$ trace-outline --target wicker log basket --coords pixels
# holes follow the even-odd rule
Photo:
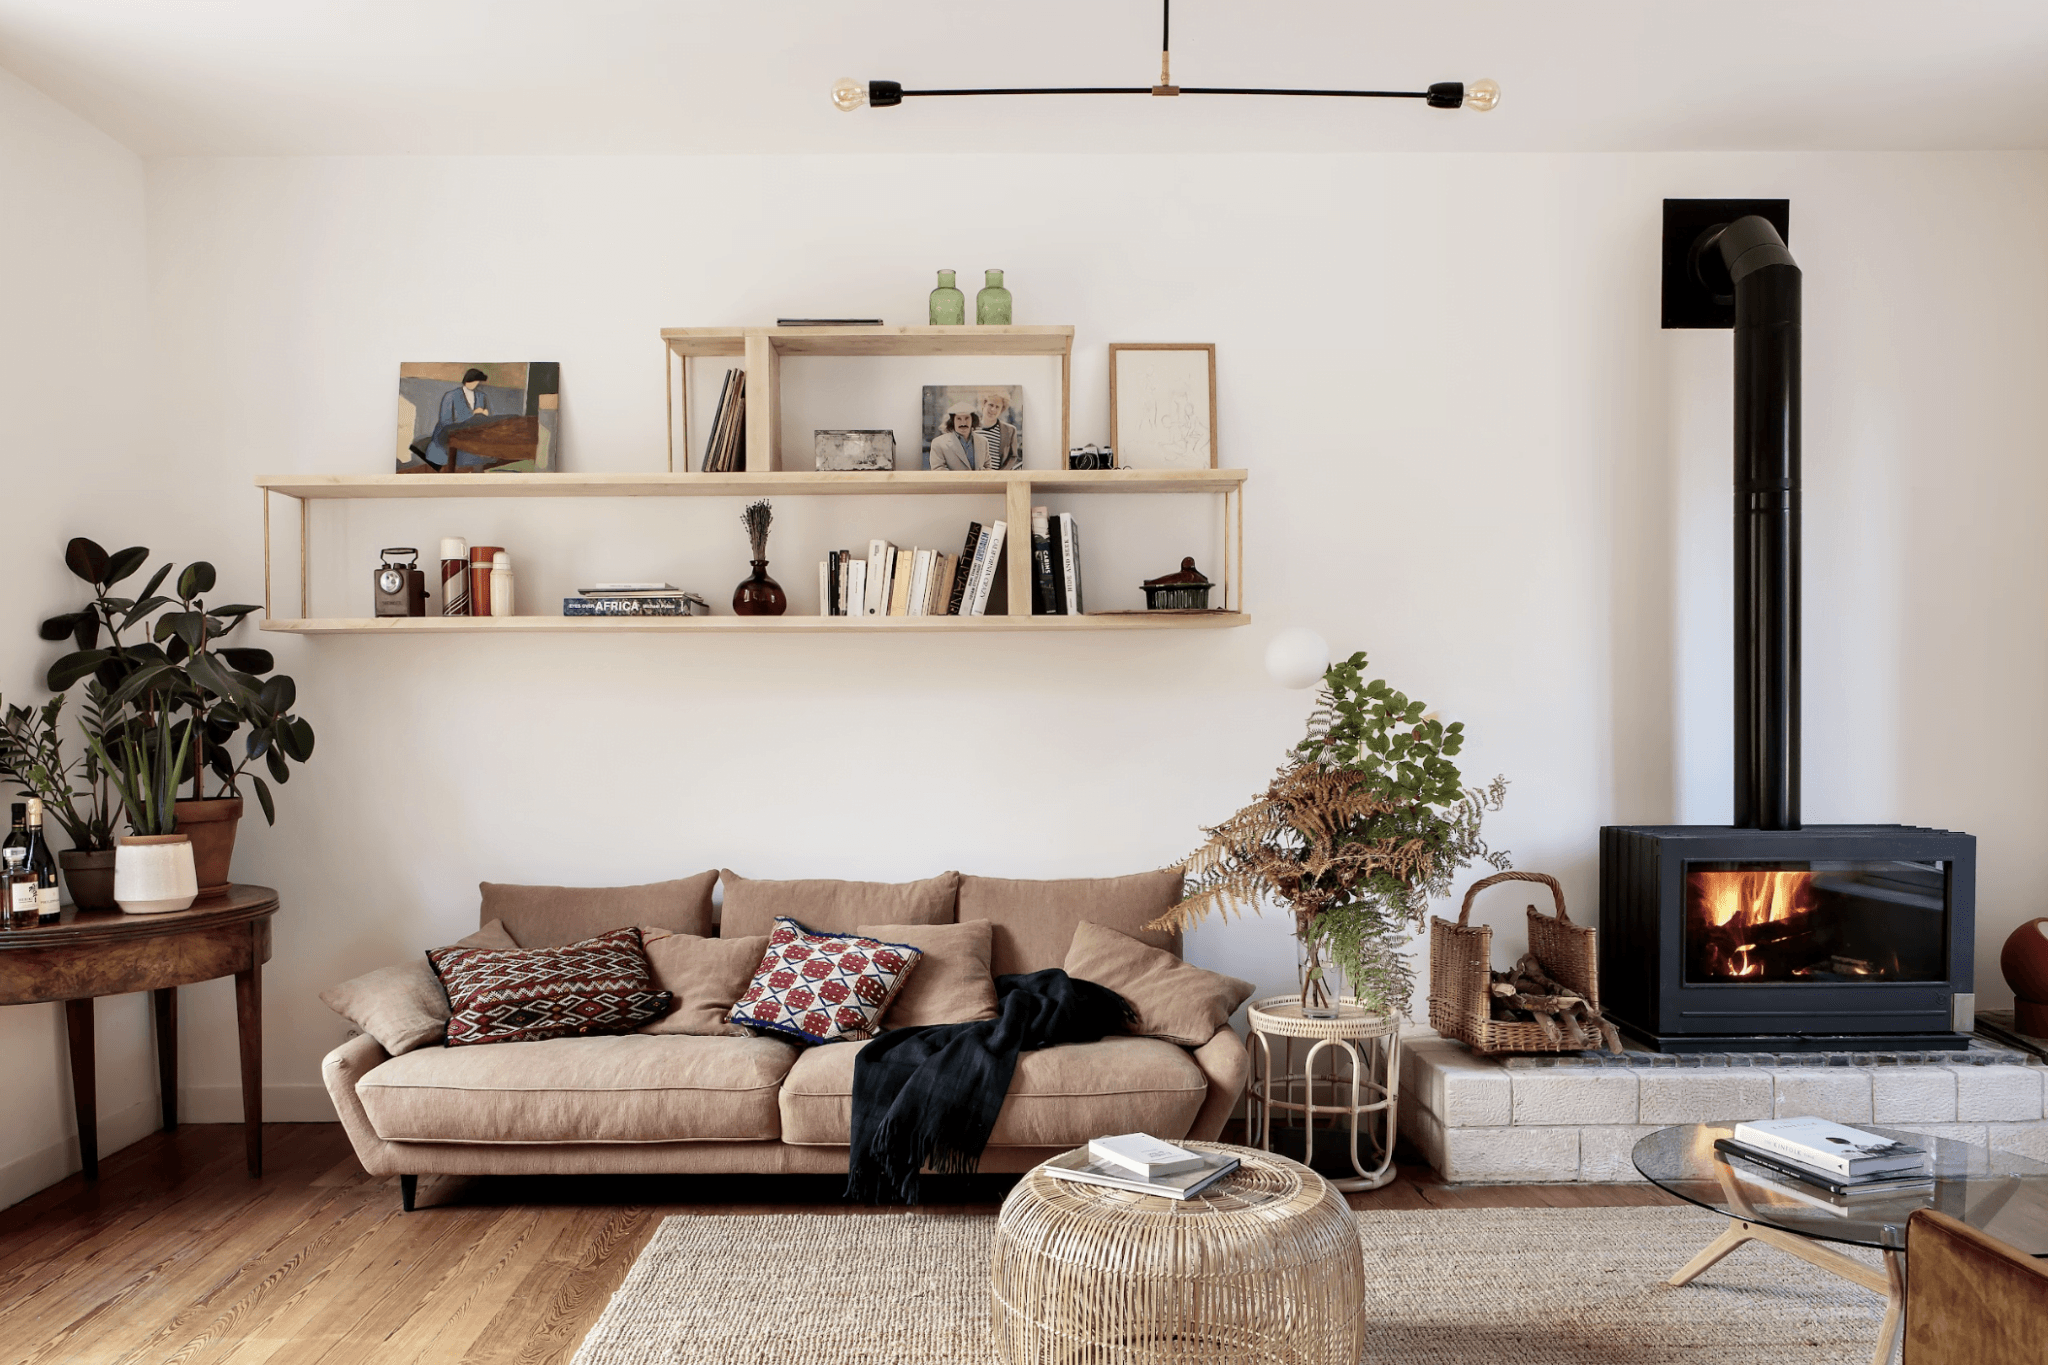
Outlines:
[[[1553,1053],[1599,1045],[1597,1038],[1569,1043],[1554,1023],[1499,1020],[1493,1017],[1492,927],[1468,923],[1476,895],[1491,886],[1512,881],[1535,882],[1549,887],[1555,904],[1555,917],[1542,915],[1533,904],[1527,908],[1529,950],[1541,972],[1584,1000],[1596,1016],[1599,1008],[1595,928],[1571,923],[1558,880],[1543,873],[1507,871],[1478,880],[1467,891],[1456,923],[1432,916],[1429,1009],[1430,1022],[1440,1035],[1464,1041],[1477,1053]]]

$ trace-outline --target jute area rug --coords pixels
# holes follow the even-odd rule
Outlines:
[[[1870,1361],[1883,1306],[1881,1297],[1773,1249],[1752,1242],[1681,1290],[1660,1283],[1725,1227],[1725,1220],[1688,1207],[1371,1211],[1357,1214],[1368,1280],[1368,1345],[1363,1361],[1379,1365],[1812,1365]],[[574,1358],[574,1365],[995,1365],[987,1341],[990,1216],[911,1213],[900,1215],[674,1216],[659,1228]]]

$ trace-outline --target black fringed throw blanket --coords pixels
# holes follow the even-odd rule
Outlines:
[[[1105,987],[1050,970],[997,977],[999,1017],[994,1020],[892,1029],[866,1044],[856,1056],[852,1092],[851,1149],[847,1197],[873,1203],[885,1199],[916,1204],[920,1171],[928,1167],[939,1174],[974,1174],[1009,1089],[1020,1051],[1091,1041],[1120,1030],[1133,1015],[1123,998]]]

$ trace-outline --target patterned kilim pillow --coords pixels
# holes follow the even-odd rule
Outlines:
[[[638,928],[624,928],[556,949],[500,950],[452,947],[429,950],[427,957],[448,995],[451,1012],[445,1043],[450,1046],[538,1040],[570,1035],[627,1033],[668,1010],[672,996],[655,988]]]
[[[765,954],[748,989],[731,1010],[730,1022],[817,1043],[864,1039],[873,1035],[876,1023],[921,957],[920,949],[853,934],[812,932],[793,919],[778,916]]]

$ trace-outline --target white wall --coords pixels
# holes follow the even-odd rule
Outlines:
[[[154,519],[137,501],[108,495],[109,488],[148,477],[152,453],[140,435],[151,376],[146,343],[143,167],[140,159],[13,76],[0,73],[0,273],[0,405],[7,412],[8,438],[0,459],[0,509],[4,509],[5,568],[0,577],[0,692],[9,704],[41,704],[43,670],[56,649],[37,643],[36,621],[84,600],[84,587],[62,565],[64,542],[87,529],[114,547],[149,539]],[[2,1207],[78,1167],[62,1009],[51,1003],[0,1008],[0,1196]],[[101,1145],[106,1151],[122,1146],[156,1127],[155,1080],[145,995],[99,1002],[97,1009]]]
[[[625,883],[725,864],[752,876],[918,877],[946,868],[1024,877],[1116,873],[1166,864],[1257,790],[1299,731],[1309,700],[1267,682],[1260,655],[1275,629],[1306,624],[1469,727],[1467,775],[1515,782],[1490,831],[1522,867],[1555,871],[1590,916],[1601,823],[1727,819],[1728,336],[1657,330],[1658,200],[1667,195],[1787,196],[1807,286],[1807,819],[1936,823],[1980,835],[1981,1003],[2002,1002],[1995,948],[2033,905],[2040,795],[2044,480],[2037,375],[2045,368],[2042,155],[1011,157],[999,213],[942,196],[964,167],[953,158],[166,160],[149,167],[150,466],[192,480],[201,504],[150,544],[215,560],[238,596],[260,587],[258,472],[387,470],[397,362],[448,356],[562,361],[568,465],[584,471],[663,467],[658,328],[840,313],[919,321],[934,267],[1006,267],[1021,321],[1077,325],[1075,442],[1106,437],[1104,346],[1111,340],[1208,339],[1218,343],[1223,462],[1248,467],[1248,630],[1071,637],[269,638],[320,735],[316,758],[282,794],[278,828],[246,821],[236,872],[285,892],[266,993],[271,1115],[322,1116],[316,1061],[346,1027],[313,998],[320,987],[473,928],[477,879]],[[513,547],[529,610],[588,572],[672,578],[721,602],[746,569],[736,503],[691,500],[630,505],[362,504],[322,519],[317,611],[363,615],[371,550],[456,533]],[[823,509],[783,499],[770,557],[801,603],[823,551],[876,536],[954,537],[969,510],[894,499]],[[188,1105],[198,1118],[236,1115],[231,991],[221,983],[186,991]],[[1281,988],[1293,971],[1283,920],[1204,926],[1189,957]],[[1163,572],[1204,529],[1135,520],[1131,563]],[[65,531],[146,515],[162,484],[139,485]]]

